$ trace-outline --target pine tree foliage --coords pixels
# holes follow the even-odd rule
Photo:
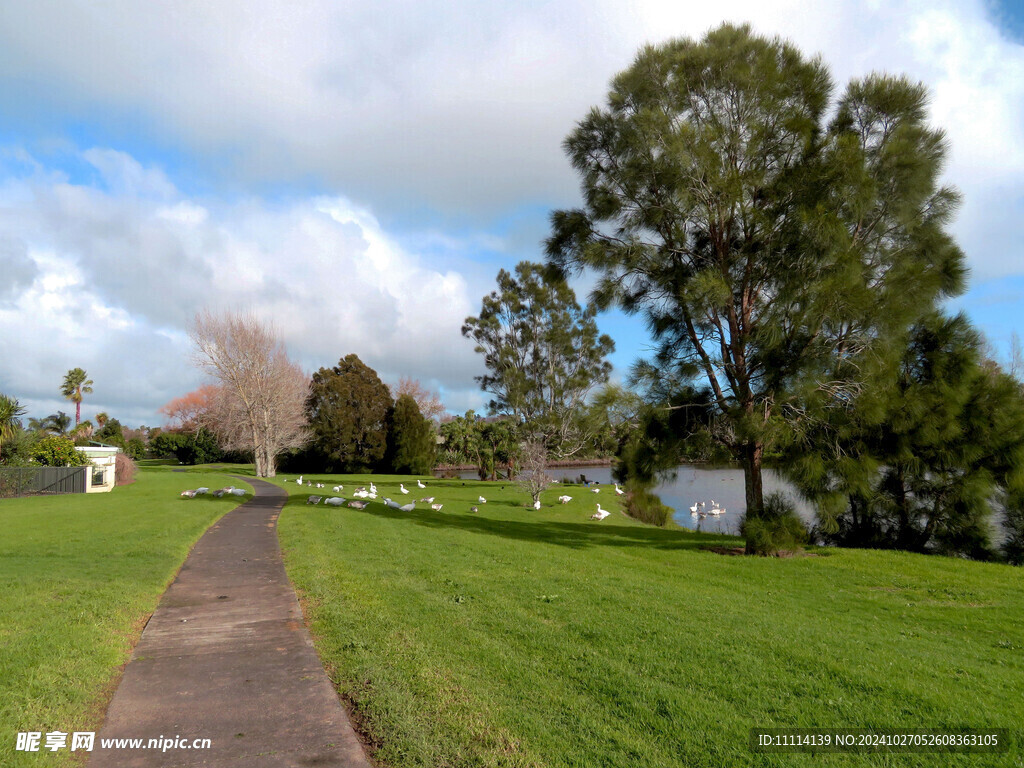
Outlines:
[[[393,406],[389,390],[374,371],[363,363],[354,353],[343,357],[333,368],[322,368],[313,374],[310,394],[306,404],[306,412],[312,436],[310,448],[328,472],[356,472],[374,469],[384,459],[387,447],[387,435],[389,412]]]
[[[544,442],[555,455],[564,456],[577,452],[586,442],[575,418],[593,387],[607,380],[612,366],[604,358],[615,349],[611,338],[598,332],[593,308],[582,309],[567,281],[549,275],[542,265],[524,261],[517,265],[514,276],[505,270],[499,272],[497,289],[483,299],[480,316],[467,318],[462,329],[462,334],[476,343],[476,351],[483,355],[487,372],[476,379],[484,391],[494,395],[488,406],[492,413],[511,415],[531,436]]]
[[[403,394],[398,397],[389,421],[388,438],[388,452],[392,471],[399,474],[428,474],[432,471],[436,456],[436,440],[432,422],[423,416],[414,398],[408,394]]]
[[[825,537],[843,545],[897,548],[916,551],[933,551],[985,559],[995,553],[995,510],[1002,504],[1011,510],[1024,493],[1024,398],[1014,378],[982,359],[980,339],[962,315],[947,317],[935,312],[913,327],[900,363],[879,374],[859,395],[852,408],[826,407],[816,412],[821,418],[807,420],[808,430],[788,448],[787,471],[804,494],[819,504]],[[1013,536],[1012,518],[1007,520],[1006,532]]]
[[[826,66],[783,41],[756,36],[748,27],[725,24],[699,40],[679,39],[641,49],[633,65],[614,79],[606,108],[595,108],[565,140],[565,149],[582,178],[583,208],[554,212],[547,253],[553,266],[566,271],[593,269],[602,277],[593,295],[600,306],[618,305],[645,318],[657,344],[656,367],[684,381],[702,379],[718,424],[714,434],[745,467],[746,508],[754,513],[763,508],[761,465],[765,450],[784,438],[805,394],[822,389],[847,398],[856,392],[863,362],[891,347],[890,338],[926,312],[938,297],[962,290],[962,255],[944,229],[958,196],[938,183],[945,147],[943,135],[925,123],[925,89],[903,79],[878,74],[849,84],[828,123],[833,87]]]

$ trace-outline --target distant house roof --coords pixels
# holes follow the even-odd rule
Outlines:
[[[76,449],[88,455],[106,455],[115,454],[121,451],[120,447],[105,444],[98,442],[90,441],[88,445],[82,446],[76,446]]]

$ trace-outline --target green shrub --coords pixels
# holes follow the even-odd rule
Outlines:
[[[773,493],[765,497],[763,510],[759,516],[746,515],[741,524],[740,533],[746,540],[746,550],[748,554],[775,555],[784,551],[798,551],[808,542],[809,535],[806,527],[788,498],[780,493]]]
[[[61,436],[52,436],[41,439],[34,447],[32,451],[32,457],[39,465],[60,467],[67,466],[86,466],[92,463],[83,453],[76,450],[74,443],[70,438]]]
[[[628,515],[643,522],[661,527],[665,526],[672,517],[673,510],[662,502],[659,496],[650,490],[650,486],[645,486],[634,480],[626,484],[627,494],[623,497],[625,510]]]

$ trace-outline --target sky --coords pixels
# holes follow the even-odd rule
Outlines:
[[[311,372],[354,352],[390,385],[409,375],[440,394],[451,412],[483,408],[487,399],[474,383],[483,363],[459,328],[495,284],[496,273],[526,259],[541,260],[551,211],[580,205],[579,181],[560,144],[592,106],[603,105],[612,76],[629,66],[640,46],[682,36],[698,37],[724,21],[751,23],[757,33],[782,36],[828,64],[838,91],[852,78],[883,70],[923,82],[931,92],[930,122],[946,131],[949,149],[943,180],[959,189],[964,200],[951,230],[966,254],[971,287],[948,308],[966,312],[1000,353],[1024,326],[1024,7],[1022,0],[721,0],[717,3],[580,0],[509,2],[203,0],[142,3],[131,0],[6,0],[0,7],[0,392],[15,397],[36,417],[75,407],[58,394],[65,372],[81,366],[95,384],[83,403],[83,419],[103,410],[129,426],[162,424],[158,407],[204,383],[191,361],[187,324],[200,309],[250,311],[276,328],[294,359]],[[598,317],[601,330],[615,338],[614,377],[621,378],[650,345],[642,323],[612,311]]]

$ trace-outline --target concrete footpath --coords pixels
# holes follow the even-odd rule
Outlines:
[[[284,570],[276,533],[277,517],[288,495],[278,487],[252,478],[241,478],[254,486],[256,497],[227,514],[200,539],[150,619],[117,688],[88,764],[90,768],[175,766],[288,767],[310,766],[367,767],[371,765],[315,652],[292,587]],[[180,745],[167,749],[141,748],[101,749],[102,738],[161,739]],[[210,748],[180,748],[199,739],[210,739]]]

